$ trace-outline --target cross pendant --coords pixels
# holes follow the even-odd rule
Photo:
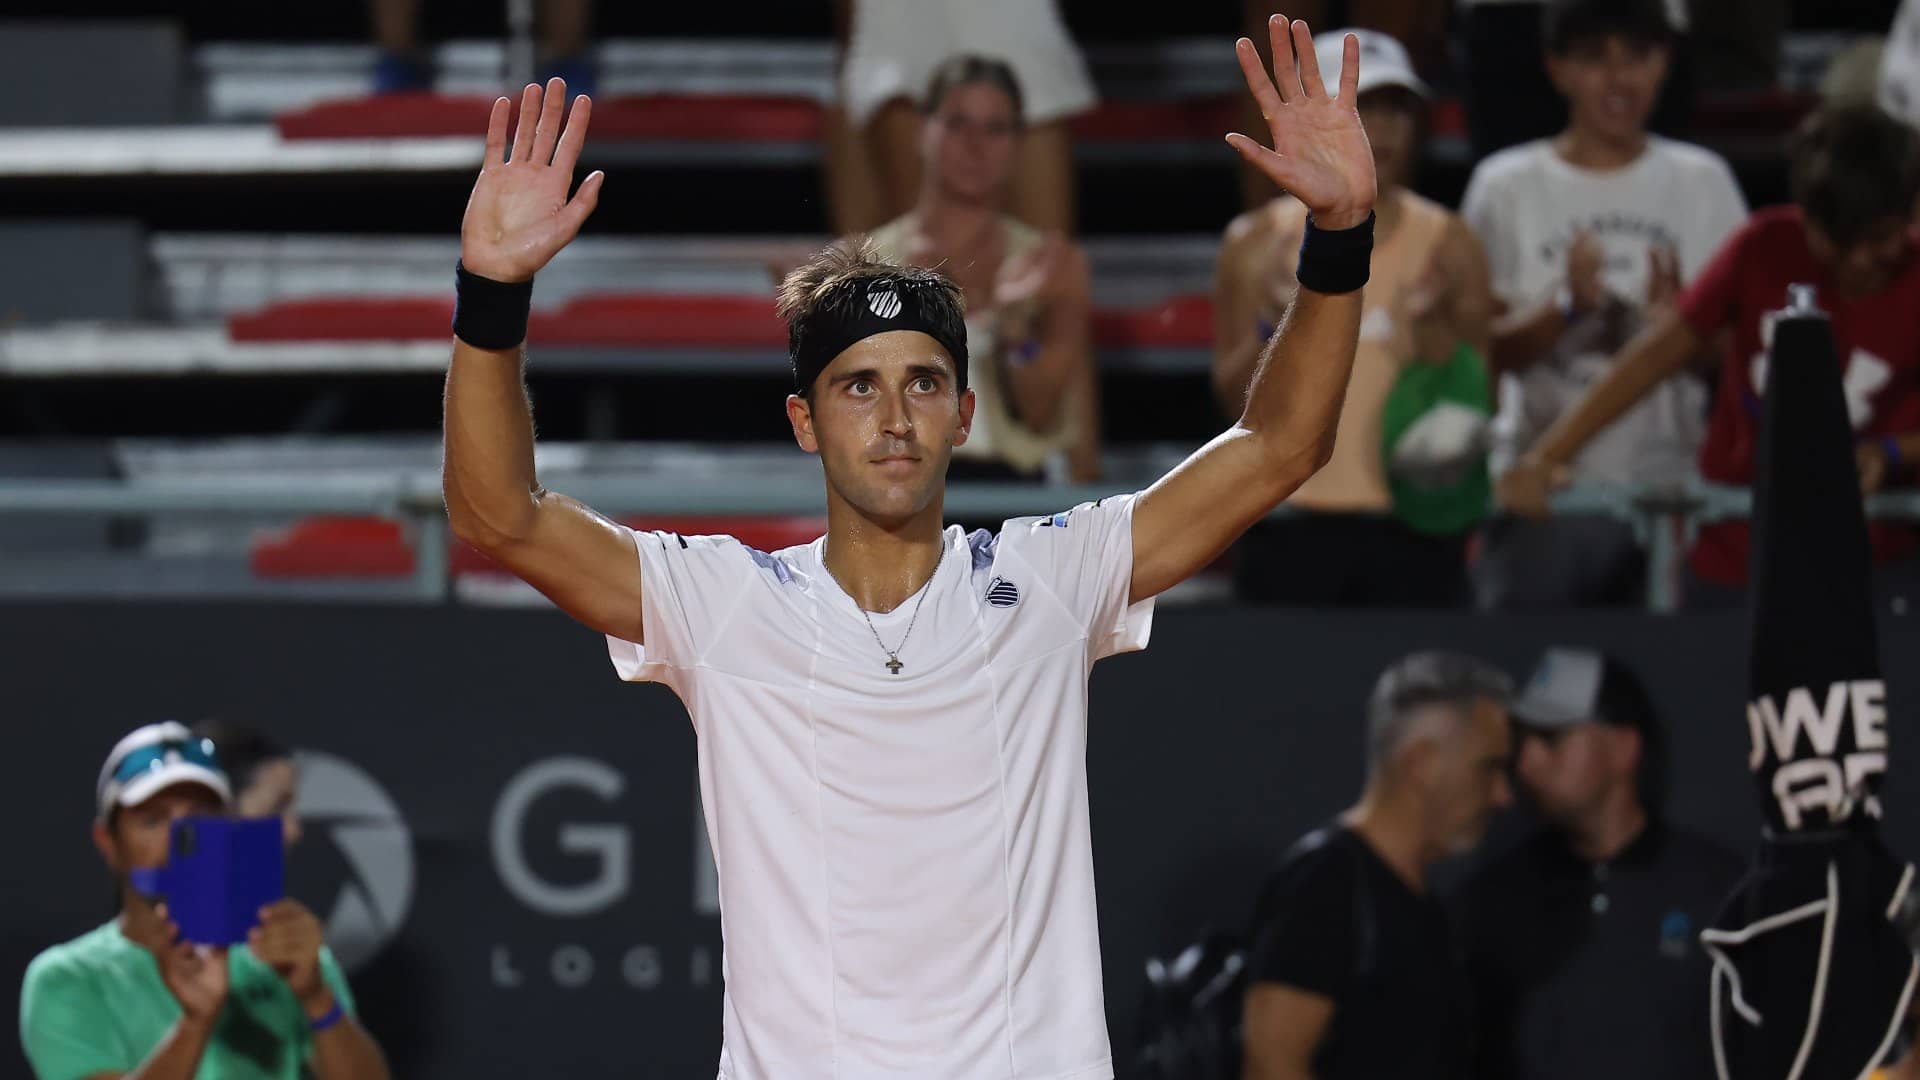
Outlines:
[[[904,665],[894,656],[890,654],[889,659],[885,665],[889,670],[891,674],[898,675]]]

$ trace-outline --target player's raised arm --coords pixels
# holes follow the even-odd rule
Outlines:
[[[1301,288],[1258,361],[1240,420],[1143,493],[1134,511],[1132,601],[1158,594],[1208,564],[1249,526],[1293,492],[1328,460],[1353,361],[1371,249],[1372,209],[1377,194],[1373,157],[1355,107],[1359,60],[1358,39],[1347,36],[1338,91],[1330,95],[1322,80],[1307,24],[1272,17],[1273,73],[1269,79],[1250,40],[1236,43],[1241,69],[1271,131],[1272,149],[1236,132],[1227,139],[1244,157],[1308,206],[1311,215],[1297,273]]]
[[[604,174],[593,172],[569,200],[573,170],[585,138],[592,103],[583,95],[576,100],[563,132],[565,83],[526,87],[509,156],[507,142],[510,101],[495,101],[488,125],[485,161],[464,215],[455,345],[445,390],[443,490],[453,532],[538,589],[575,618],[602,632],[641,642],[640,569],[631,534],[577,502],[542,489],[535,474],[533,421],[523,381],[524,341],[533,276],[576,235],[597,201]]]

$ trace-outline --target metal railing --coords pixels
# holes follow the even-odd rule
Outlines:
[[[425,601],[441,601],[450,596],[449,531],[438,475],[399,471],[379,478],[307,477],[276,479],[205,476],[131,481],[95,480],[0,480],[0,518],[40,514],[94,514],[114,517],[149,514],[309,514],[377,516],[406,524],[416,555],[412,592]],[[1685,549],[1699,526],[1751,514],[1750,490],[1696,482],[1673,488],[1577,488],[1558,493],[1552,501],[1555,514],[1607,515],[1632,524],[1648,555],[1647,608],[1660,613],[1678,610]],[[749,475],[715,478],[572,476],[558,486],[569,495],[610,515],[697,514],[819,515],[823,510],[820,488],[783,476]],[[1111,486],[957,482],[947,485],[944,506],[949,519],[986,519],[1052,512],[1130,489]],[[1877,493],[1865,501],[1872,519],[1920,520],[1920,491]],[[1275,517],[1299,512],[1282,506]]]

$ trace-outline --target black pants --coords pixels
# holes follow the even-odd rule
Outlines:
[[[1466,537],[1434,537],[1415,532],[1396,520],[1384,516],[1353,514],[1305,514],[1257,523],[1234,548],[1234,579],[1240,598],[1251,603],[1312,607],[1411,607],[1432,608],[1464,606],[1468,597],[1465,557]]]

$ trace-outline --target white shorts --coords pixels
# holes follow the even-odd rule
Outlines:
[[[1098,100],[1081,53],[1069,37],[1053,0],[855,0],[851,39],[840,77],[839,95],[852,127],[863,127],[883,104],[898,97],[920,103],[934,70],[951,56],[973,54],[1005,61],[1014,69],[1023,97],[1026,124],[1047,124],[1087,110]]]

